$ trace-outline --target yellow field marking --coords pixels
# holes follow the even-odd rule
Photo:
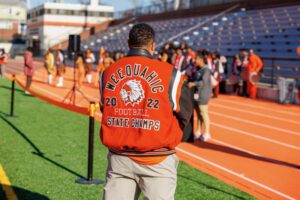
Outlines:
[[[8,200],[18,200],[18,199],[11,186],[11,184],[7,176],[6,175],[4,170],[1,164],[0,165],[0,184],[4,191]]]

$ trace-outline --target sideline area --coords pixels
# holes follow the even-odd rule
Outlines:
[[[76,185],[75,180],[79,177],[85,177],[87,164],[88,122],[88,117],[65,110],[44,102],[31,96],[24,95],[24,91],[17,85],[16,90],[15,113],[16,117],[10,118],[6,116],[9,112],[10,90],[11,82],[7,79],[0,79],[0,125],[1,129],[0,136],[0,162],[5,168],[5,172],[11,182],[12,187],[17,196],[21,200],[30,200],[35,199],[42,200],[52,199],[67,200],[71,199],[76,200],[95,200],[101,199],[103,185],[91,186]],[[253,197],[231,186],[181,162],[178,169],[178,185],[175,199],[254,199]],[[96,123],[95,132],[94,167],[94,177],[104,180],[105,176],[107,149],[100,143],[99,134],[100,123]],[[1,185],[0,194],[4,193]]]
[[[300,160],[300,107],[295,105],[284,105],[262,100],[254,100],[241,97],[226,95],[221,95],[216,99],[211,99],[210,104],[209,112],[211,119],[211,128],[213,139],[207,143],[203,143],[197,142],[193,144],[183,143],[178,146],[178,154],[180,159],[186,163],[225,182],[238,188],[260,199],[270,198],[279,199],[300,199],[300,193],[297,182],[300,178],[299,166]],[[46,75],[41,63],[36,63],[37,68],[32,87],[33,91],[38,93],[58,102],[62,102],[67,93],[71,88],[73,83],[72,80],[73,69],[67,68],[65,78],[65,86],[62,88],[57,88],[53,85],[50,86],[45,83]],[[78,107],[88,107],[90,101],[97,101],[99,98],[99,91],[95,85],[84,84],[82,90],[88,101],[79,94],[76,99],[76,110]],[[10,62],[8,71],[12,74],[18,74],[17,79],[24,84],[25,79],[22,72],[22,62]],[[102,119],[99,111],[96,115],[98,120]],[[67,109],[68,101],[62,107]]]

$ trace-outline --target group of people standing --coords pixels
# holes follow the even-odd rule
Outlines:
[[[65,70],[65,59],[63,51],[59,49],[58,51],[57,49],[55,56],[54,55],[54,50],[53,52],[50,48],[46,53],[45,58],[45,67],[47,71],[48,75],[48,84],[52,84],[53,83],[53,79],[56,73],[57,77],[57,81],[58,79],[56,86],[58,87],[62,87],[63,85],[64,78],[63,77]]]
[[[45,67],[48,73],[48,83],[51,84],[53,83],[53,79],[56,73],[57,78],[57,82],[56,86],[61,87],[63,86],[65,70],[65,58],[64,54],[62,50],[52,51],[54,50],[49,49],[45,56]],[[81,87],[84,81],[84,78],[86,78],[86,82],[89,84],[93,83],[93,77],[92,73],[94,64],[96,60],[94,53],[89,49],[87,49],[86,52],[77,52],[75,55],[75,67],[77,70],[77,79],[79,88]],[[97,71],[97,74],[101,73],[109,66],[114,62],[114,61],[104,49],[102,49],[99,56]],[[99,76],[97,75],[95,85],[97,85]]]
[[[232,73],[234,81],[232,81],[234,86],[234,92],[238,95],[250,97],[250,98],[255,99],[257,95],[257,90],[256,83],[259,79],[259,73],[262,71],[263,67],[263,62],[259,56],[255,54],[253,50],[241,49],[241,53],[235,55],[235,59],[234,60]]]
[[[161,61],[168,62],[185,75],[189,83],[188,86],[193,90],[194,96],[194,107],[196,111],[198,120],[197,129],[194,134],[195,138],[204,141],[211,139],[209,123],[210,124],[208,112],[208,103],[210,98],[218,97],[220,91],[226,94],[226,86],[229,78],[229,84],[232,84],[234,89],[234,93],[252,98],[256,98],[256,83],[259,78],[258,74],[262,69],[263,63],[259,56],[254,53],[253,50],[242,49],[240,54],[236,55],[231,72],[229,69],[227,58],[216,51],[212,53],[206,50],[199,50],[195,52],[191,47],[187,47],[185,43],[182,43],[178,48],[174,48],[172,44],[167,44],[158,52],[158,57]],[[205,125],[203,131],[201,125]],[[230,80],[234,78],[234,82]]]

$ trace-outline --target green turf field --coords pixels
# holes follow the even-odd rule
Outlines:
[[[44,102],[36,98],[24,95],[22,90],[18,86],[16,91],[15,112],[16,117],[12,118],[7,117],[10,105],[10,89],[11,81],[0,79],[0,162],[12,184],[14,190],[20,200],[42,200],[46,199],[61,200],[92,200],[101,199],[103,185],[91,186],[85,186],[74,183],[76,179],[81,176],[86,176],[87,158],[88,122],[88,118],[79,114],[67,111]],[[178,169],[178,185],[175,198],[179,200],[186,199],[253,199],[253,197],[189,166],[181,162]],[[94,166],[94,177],[104,180],[105,176],[107,149],[102,145],[98,136],[99,128],[99,123],[96,123],[95,139]],[[7,199],[5,195],[0,185],[0,199]]]

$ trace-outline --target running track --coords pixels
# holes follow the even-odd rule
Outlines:
[[[212,99],[210,102],[209,112],[211,120],[211,131],[213,139],[207,143],[203,143],[198,141],[193,144],[185,143],[180,144],[177,149],[180,159],[190,165],[246,192],[251,194],[260,199],[300,199],[300,107],[291,105],[281,105],[274,103],[264,101],[248,99],[234,96],[226,96],[222,95],[217,99]],[[37,69],[32,87],[33,91],[57,101],[62,102],[72,85],[72,81],[73,73],[72,69],[68,68],[65,77],[65,86],[62,88],[57,88],[46,84],[47,76],[46,72],[43,68],[41,63],[36,62]],[[82,90],[88,99],[87,101],[83,96],[76,91],[76,105],[82,107],[88,107],[89,101],[97,101],[99,97],[97,86],[84,84]],[[23,62],[14,60],[7,65],[7,75],[16,74],[19,81],[24,83],[25,79],[22,72]],[[102,117],[99,112],[95,114],[99,120]],[[68,103],[67,99],[64,103]]]

